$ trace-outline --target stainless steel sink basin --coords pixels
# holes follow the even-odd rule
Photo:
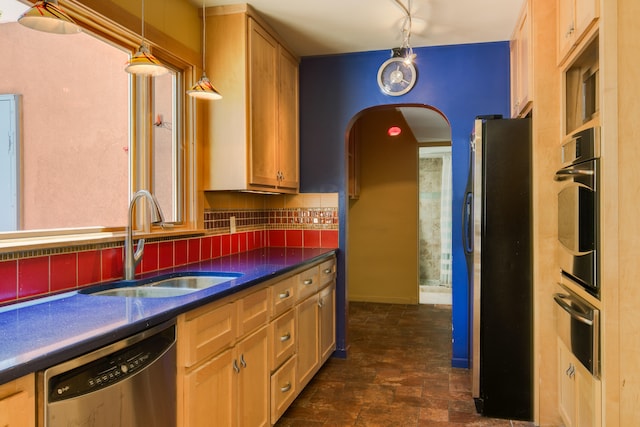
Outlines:
[[[204,289],[214,286],[221,283],[228,282],[236,277],[222,276],[179,276],[158,281],[147,285],[156,288],[173,288],[171,289],[181,288],[187,290],[191,289],[195,290]]]
[[[163,298],[180,296],[228,282],[241,276],[241,274],[231,273],[226,273],[222,274],[213,274],[207,275],[197,274],[186,274],[144,282],[137,285],[117,287],[117,283],[113,287],[108,289],[95,292],[88,291],[81,293],[86,293],[97,296],[110,296],[140,298]]]
[[[94,293],[91,295],[104,296],[112,296],[138,298],[163,298],[179,296],[187,294],[196,291],[197,289],[166,288],[160,288],[145,286],[137,286],[135,287],[114,288]]]

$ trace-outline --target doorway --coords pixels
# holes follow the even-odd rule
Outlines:
[[[451,137],[450,125],[442,113],[432,107],[419,104],[406,105],[389,105],[373,107],[362,111],[353,119],[348,135],[348,172],[349,202],[347,211],[346,260],[348,300],[389,303],[418,304],[420,277],[419,257],[418,147],[425,145],[450,145]]]
[[[418,150],[419,170],[418,174],[419,238],[419,303],[424,304],[442,304],[451,305],[452,299],[452,251],[451,238],[452,214],[451,210],[452,198],[452,185],[451,144],[420,146]]]

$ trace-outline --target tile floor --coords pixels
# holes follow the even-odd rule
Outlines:
[[[379,427],[448,427],[471,426],[484,427],[491,426],[518,427],[533,426],[532,423],[485,418],[476,413],[470,389],[471,385],[470,371],[450,367],[451,317],[451,305],[406,305],[350,302],[349,307],[349,357],[345,359],[330,359],[293,403],[276,425],[277,427],[354,426]]]

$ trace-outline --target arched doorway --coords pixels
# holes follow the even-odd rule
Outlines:
[[[347,208],[346,247],[347,299],[353,301],[361,301],[415,304],[419,302],[419,255],[418,150],[421,145],[451,144],[451,130],[448,120],[440,111],[430,106],[419,104],[377,106],[363,110],[352,119],[347,135],[347,162],[349,202]]]

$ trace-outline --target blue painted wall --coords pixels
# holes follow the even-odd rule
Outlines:
[[[469,293],[465,257],[462,249],[460,220],[462,201],[466,183],[469,154],[468,141],[475,116],[485,114],[498,114],[509,115],[509,42],[489,43],[415,48],[418,77],[416,85],[408,94],[398,97],[383,95],[376,82],[378,66],[389,57],[389,50],[330,56],[302,58],[300,66],[300,148],[301,192],[339,192],[340,237],[337,310],[337,337],[338,355],[347,353],[345,285],[346,207],[345,143],[351,120],[362,110],[377,105],[408,103],[426,104],[437,108],[449,119],[452,130],[453,191],[453,332],[452,365],[459,367],[469,367]]]

